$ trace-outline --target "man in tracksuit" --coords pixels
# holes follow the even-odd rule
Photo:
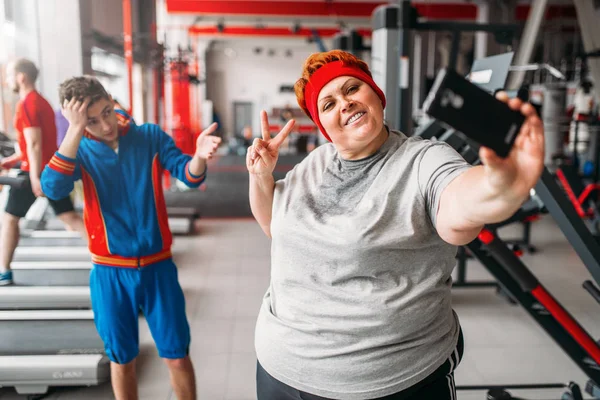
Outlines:
[[[85,204],[84,214],[93,266],[90,278],[91,299],[96,326],[111,362],[112,385],[117,399],[137,399],[135,359],[138,354],[138,310],[144,313],[159,353],[169,367],[172,386],[178,399],[196,399],[196,392],[193,367],[188,355],[190,332],[185,312],[185,301],[171,253],[172,240],[161,182],[165,169],[190,187],[198,187],[206,177],[206,160],[213,155],[222,139],[209,135],[217,129],[214,123],[199,135],[193,157],[182,154],[170,137],[154,124],[137,125],[129,118],[117,117],[112,99],[99,82],[91,77],[77,77],[65,81],[60,88],[60,99],[69,127],[62,144],[42,173],[42,189],[50,199],[61,199],[70,193],[76,180],[83,180]]]

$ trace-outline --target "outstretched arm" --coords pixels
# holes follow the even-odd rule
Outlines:
[[[514,109],[519,110],[527,117],[508,157],[504,158],[499,157],[490,148],[482,147],[479,154],[483,165],[471,168],[459,176],[446,187],[440,200],[437,229],[440,236],[451,244],[462,245],[472,241],[479,233],[483,225],[503,221],[515,213],[528,198],[531,190],[538,181],[544,166],[544,129],[541,121],[531,104],[525,103],[518,99],[510,99],[509,106]],[[503,101],[509,100],[504,92],[497,95]]]
[[[176,178],[183,182],[189,187],[197,187],[206,179],[206,161],[211,158],[221,142],[221,138],[210,135],[217,129],[217,124],[213,123],[199,135],[196,144],[196,151],[193,157],[182,153],[182,151],[176,147],[172,138],[156,126],[159,136],[159,158],[161,165],[171,173]]]

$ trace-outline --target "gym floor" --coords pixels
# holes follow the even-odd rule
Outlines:
[[[252,219],[201,219],[198,223],[198,236],[177,237],[174,248],[182,285],[185,291],[192,334],[191,356],[195,364],[199,399],[216,400],[255,400],[255,358],[253,342],[255,319],[269,279],[269,241]],[[465,356],[456,373],[457,385],[505,384],[510,383],[554,383],[574,381],[584,387],[586,378],[544,331],[518,306],[511,306],[491,289],[455,288],[453,292],[454,305],[462,323],[466,342]],[[539,253],[524,256],[523,260],[550,291],[580,322],[594,338],[600,338],[600,307],[580,286],[590,275],[551,218],[547,216],[533,226],[533,243],[538,247]],[[158,357],[143,317],[140,322],[140,355],[138,360],[139,394],[141,399],[175,400],[169,385],[167,368]],[[61,389],[49,394],[48,399],[114,399],[109,384],[100,387]],[[561,390],[542,390],[510,391],[514,395],[521,395],[531,399],[560,399]],[[470,261],[467,273],[468,279],[485,279],[490,277],[475,261]],[[458,400],[485,400],[485,391],[471,392],[459,391]],[[0,389],[0,399],[21,399],[12,388]],[[507,239],[516,232],[517,226],[504,228],[500,236]]]

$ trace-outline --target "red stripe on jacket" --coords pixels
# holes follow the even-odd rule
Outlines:
[[[94,264],[130,268],[135,268],[147,266],[164,260],[172,258],[172,253],[170,249],[165,249],[158,253],[140,257],[126,257],[114,255],[100,256],[102,255],[92,254],[92,261]]]
[[[84,210],[84,221],[88,234],[90,251],[94,254],[110,254],[106,224],[102,212],[100,205],[99,198],[95,183],[89,173],[81,166],[81,171],[83,184],[85,205]]]
[[[169,227],[167,210],[164,198],[162,180],[164,170],[160,162],[157,154],[153,157],[152,170],[152,175],[153,191],[158,222],[163,244],[163,249],[169,249],[172,244],[172,234]]]
[[[204,179],[206,170],[200,175],[197,177],[192,176],[189,170],[190,165],[191,161],[188,161],[185,168],[186,178],[190,183],[197,183],[203,180]]]
[[[55,155],[54,155],[48,164],[49,168],[50,168],[58,172],[69,176],[73,175],[75,168],[75,164],[71,162],[62,159]]]

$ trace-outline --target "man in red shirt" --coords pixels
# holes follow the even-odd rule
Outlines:
[[[49,103],[35,90],[35,84],[38,74],[38,70],[34,63],[25,59],[20,59],[8,64],[6,70],[6,82],[9,88],[19,95],[20,99],[16,107],[14,121],[18,150],[14,156],[8,157],[0,161],[0,166],[4,168],[10,167],[20,161],[20,169],[19,176],[28,177],[27,184],[22,188],[11,188],[2,222],[0,237],[0,285],[7,285],[12,283],[12,274],[10,270],[10,264],[20,236],[19,227],[19,219],[25,216],[37,197],[43,196],[40,180],[41,171],[50,160],[57,149],[55,120],[54,111]],[[82,233],[82,238],[86,237],[82,218],[75,212],[71,199],[67,197],[58,201],[48,200],[58,218],[71,229]]]

